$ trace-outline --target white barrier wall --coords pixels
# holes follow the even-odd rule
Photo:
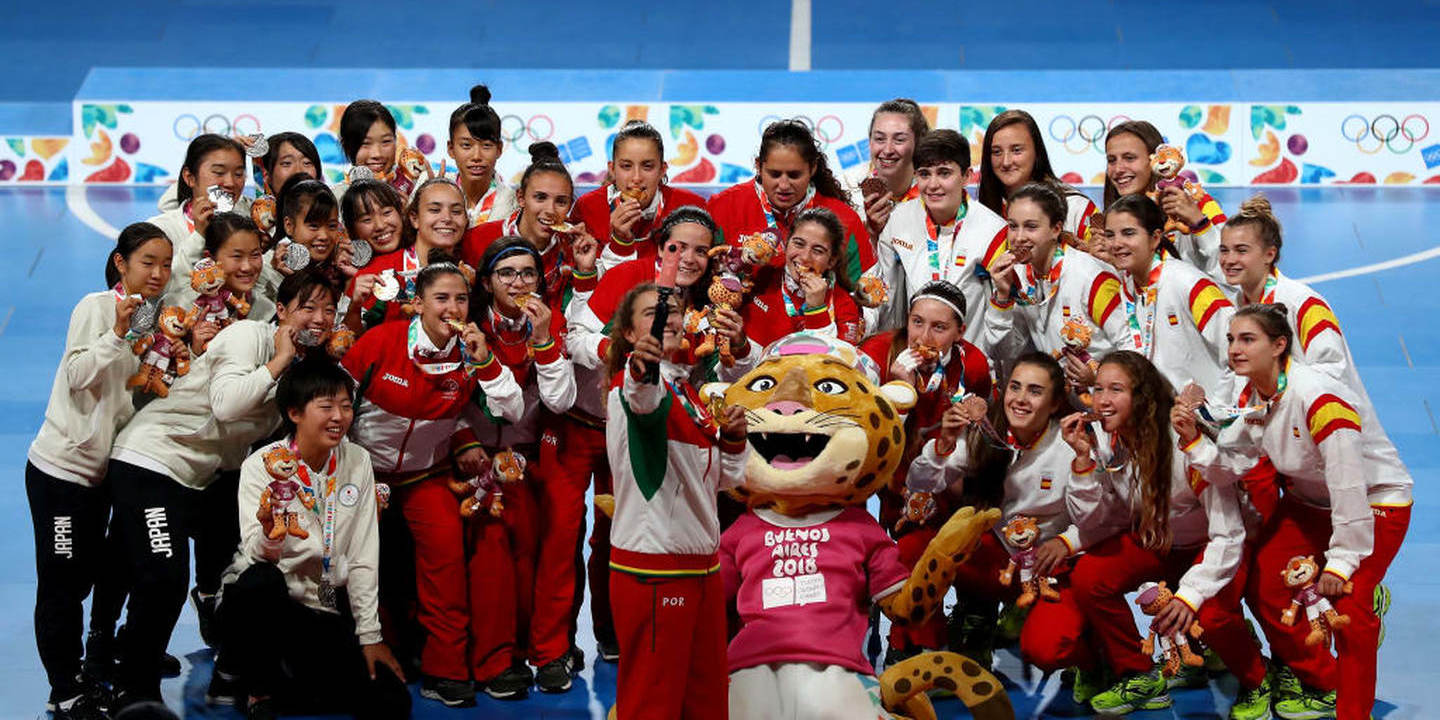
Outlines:
[[[1036,116],[1057,174],[1074,185],[1099,185],[1104,177],[1103,137],[1110,126],[1129,118],[1149,120],[1173,143],[1185,148],[1188,165],[1202,183],[1214,185],[1275,185],[1361,183],[1408,185],[1440,182],[1440,128],[1432,138],[1431,115],[1440,119],[1440,102],[1323,103],[1296,104],[1034,103],[1019,106]],[[857,103],[726,103],[708,104],[559,102],[497,103],[507,144],[499,165],[503,176],[514,182],[529,160],[525,148],[540,139],[554,142],[580,183],[595,183],[603,177],[611,136],[629,118],[647,119],[666,136],[670,180],[675,184],[725,185],[750,177],[761,127],[780,117],[802,117],[811,126],[840,170],[868,161],[867,124],[874,105]],[[201,132],[237,133],[299,131],[315,139],[329,180],[338,180],[346,166],[337,137],[341,105],[250,102],[74,103],[74,137],[9,137],[0,147],[0,183],[88,183],[163,184],[175,181],[188,139]],[[403,144],[420,148],[437,167],[445,158],[449,116],[457,103],[391,103]],[[971,142],[977,168],[979,147],[988,120],[1008,106],[945,104],[924,106],[935,126],[960,130]]]

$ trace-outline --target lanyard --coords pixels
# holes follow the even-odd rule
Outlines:
[[[1059,281],[1065,254],[1065,245],[1058,242],[1052,254],[1050,267],[1043,282],[1037,279],[1034,268],[1031,264],[1025,263],[1015,269],[1018,282],[1016,287],[1017,293],[1015,300],[1022,305],[1040,305],[1051,297]]]
[[[696,390],[685,380],[681,379],[673,382],[666,379],[666,384],[670,391],[679,401],[683,409],[693,422],[711,437],[718,438],[719,434],[719,423],[704,403],[698,402],[698,395],[692,397]]]
[[[420,269],[420,265],[416,249],[412,246],[404,250],[402,254],[402,266],[399,274],[405,283],[405,299],[416,297],[416,287],[415,280]]]
[[[939,233],[940,229],[935,223],[926,208],[924,215],[928,237],[927,242],[927,252],[932,275],[932,281],[942,280],[940,258]],[[964,220],[968,213],[968,196],[964,196],[960,207],[953,222],[954,226],[946,252],[947,256],[954,255],[956,267],[962,267],[965,260],[963,255],[955,254],[955,245]]]
[[[1124,292],[1128,324],[1131,331],[1134,348],[1149,359],[1153,354],[1153,337],[1158,286],[1165,258],[1162,251],[1154,256],[1142,298],[1138,289],[1132,291],[1133,279],[1127,274],[1128,281]],[[1143,323],[1139,315],[1140,311],[1146,313]]]
[[[786,230],[780,234],[787,235],[789,231],[779,225],[776,218],[777,211],[781,215],[780,219],[786,221],[787,224],[802,211],[813,201],[816,191],[813,183],[808,187],[805,195],[801,201],[787,211],[778,211],[772,205],[758,179],[753,183],[757,197],[760,203],[762,212],[765,218],[767,228],[775,228],[779,230]]]
[[[421,359],[426,355],[449,356],[458,338],[452,337],[445,348],[436,352],[423,351],[419,349],[420,336],[423,331],[421,317],[417,314],[411,321],[408,329],[407,340],[407,354],[412,363],[425,374],[432,375],[439,375],[449,373],[461,368],[462,362],[451,361],[447,362],[434,362]],[[462,360],[464,357],[464,351],[462,346]]]
[[[324,514],[318,505],[312,505],[311,509],[318,520],[322,521],[322,540],[323,544],[322,565],[325,571],[329,571],[333,548],[336,507],[336,500],[337,485],[336,472],[338,464],[338,454],[332,449],[325,464],[325,486],[323,496]],[[298,473],[305,490],[315,496],[320,495],[316,483],[312,482],[307,464],[302,460],[299,464]],[[289,441],[289,448],[298,455],[295,442],[292,437]]]
[[[1289,359],[1283,364],[1277,378],[1276,391],[1268,400],[1251,405],[1251,397],[1256,394],[1253,384],[1248,382],[1240,394],[1236,406],[1214,406],[1202,405],[1199,409],[1201,418],[1211,424],[1220,428],[1226,428],[1237,419],[1256,412],[1263,412],[1262,418],[1268,418],[1283,396],[1288,387],[1288,375]]]
[[[1278,271],[1272,268],[1271,272],[1267,275],[1261,295],[1260,299],[1254,302],[1262,304],[1270,304],[1274,303],[1275,293],[1278,282]],[[1241,304],[1252,304],[1247,298],[1242,298],[1245,302]]]

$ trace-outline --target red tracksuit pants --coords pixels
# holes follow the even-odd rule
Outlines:
[[[583,596],[584,567],[581,546],[585,528],[586,494],[592,474],[609,478],[604,432],[567,418],[559,422],[560,428],[545,429],[540,446],[540,463],[546,470],[537,477],[535,486],[538,514],[539,540],[534,589],[534,609],[529,628],[530,659],[537,667],[567,654],[573,642],[576,619]],[[608,522],[606,518],[605,544],[608,551]],[[597,513],[597,535],[600,530],[601,514]],[[598,588],[591,600],[602,596]]]
[[[1260,539],[1246,593],[1247,601],[1266,635],[1274,656],[1289,665],[1301,680],[1314,687],[1337,689],[1337,717],[1341,720],[1363,720],[1369,717],[1374,705],[1379,621],[1373,610],[1373,594],[1403,542],[1410,521],[1411,507],[1372,507],[1375,521],[1373,550],[1350,577],[1352,592],[1332,601],[1337,611],[1350,617],[1350,623],[1335,633],[1336,658],[1306,646],[1303,639],[1308,631],[1303,613],[1292,629],[1278,623],[1294,594],[1282,581],[1281,571],[1293,556],[1313,555],[1322,566],[1331,535],[1330,511],[1287,497],[1281,499],[1275,519]]]
[[[1173,590],[1181,577],[1199,557],[1199,548],[1173,550],[1163,554],[1142,548],[1132,534],[1124,533],[1101,542],[1076,559],[1068,587],[1061,587],[1060,602],[1037,602],[1033,607],[1021,636],[1022,655],[1032,664],[1050,671],[1073,665],[1092,669],[1099,660],[1097,649],[1118,675],[1148,672],[1154,667],[1154,659],[1141,652],[1142,632],[1138,629],[1125,595],[1147,581],[1165,581]],[[1250,638],[1239,613],[1227,614],[1217,610],[1207,617],[1203,608],[1199,617],[1205,630],[1204,640],[1212,645],[1223,644],[1230,646]],[[1233,582],[1218,594],[1217,608],[1237,608],[1242,586]]]
[[[726,626],[724,589],[719,574],[711,570],[718,565],[717,555],[650,555],[612,548],[611,587],[616,632],[622,650],[618,670],[616,720],[725,720],[728,716],[728,676],[726,660]],[[642,574],[646,571],[661,573],[687,570],[709,574],[684,576],[654,576]]]
[[[544,461],[530,466],[526,480],[504,488],[502,514],[498,519],[482,511],[466,521],[469,552],[467,563],[469,598],[470,665],[474,680],[487,681],[528,655],[525,647],[526,631],[533,613],[533,595],[539,539],[538,512],[533,489],[545,473]],[[496,449],[486,449],[492,456]],[[526,457],[534,455],[531,448]]]

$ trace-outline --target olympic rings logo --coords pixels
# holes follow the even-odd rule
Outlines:
[[[806,115],[798,115],[788,119],[805,126],[817,140],[822,152],[844,138],[845,126],[843,122],[838,116],[832,114],[823,116],[817,122]],[[758,127],[758,131],[762,136],[768,126],[785,119],[772,114],[763,117],[760,121]]]
[[[555,134],[555,123],[548,115],[540,114],[532,116],[527,120],[513,114],[501,117],[501,136],[507,143],[516,144],[523,138],[528,136],[530,143],[550,140]]]
[[[1358,150],[1366,154],[1376,154],[1384,147],[1397,155],[1406,153],[1417,143],[1428,137],[1430,130],[1428,119],[1419,114],[1411,114],[1398,121],[1394,115],[1382,113],[1369,120],[1359,114],[1351,114],[1341,121],[1340,132],[1345,140],[1355,143]],[[1405,140],[1406,145],[1399,147],[1397,140]]]
[[[1131,120],[1128,116],[1120,115],[1112,116],[1108,122],[1098,115],[1088,114],[1077,120],[1070,116],[1062,114],[1052,118],[1048,126],[1048,132],[1052,140],[1061,144],[1069,154],[1081,155],[1091,148],[1103,154],[1104,150],[1104,140],[1110,130],[1119,124]],[[1072,140],[1078,140],[1078,145],[1072,146]]]
[[[211,133],[223,136],[248,135],[261,132],[261,123],[255,116],[247,113],[238,115],[232,119],[218,113],[211,114],[202,120],[195,114],[185,113],[176,117],[172,124],[172,131],[177,139],[188,142],[201,133]]]

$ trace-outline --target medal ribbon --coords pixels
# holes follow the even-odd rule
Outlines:
[[[927,242],[927,252],[932,273],[932,280],[942,280],[940,257],[939,234],[940,229],[932,219],[927,209],[924,213],[928,237]],[[962,202],[953,222],[954,226],[946,251],[947,255],[954,256],[955,267],[963,267],[965,257],[955,254],[955,245],[964,220],[968,213],[968,196],[962,198]]]
[[[1139,289],[1132,288],[1133,278],[1126,274],[1127,281],[1124,296],[1128,323],[1135,349],[1149,359],[1153,353],[1153,338],[1158,284],[1165,259],[1164,252],[1159,252],[1154,255],[1147,283],[1143,289],[1143,299]],[[1140,312],[1146,313],[1142,322]]]
[[[463,362],[449,361],[436,362],[422,359],[422,352],[419,348],[420,335],[423,331],[421,316],[417,315],[411,320],[407,335],[407,354],[412,363],[426,375],[440,375],[452,372],[460,368]],[[440,350],[438,354],[442,356],[449,356],[453,351],[454,345],[459,344],[457,337],[452,336],[444,349]],[[461,351],[462,361],[467,360],[462,343]]]
[[[781,220],[785,220],[787,227],[791,220],[810,205],[814,198],[816,191],[813,183],[808,187],[805,195],[801,201],[787,211],[780,212],[775,209],[766,195],[757,177],[754,183],[755,190],[765,218],[767,228],[775,228],[782,231],[782,235],[788,235],[788,230],[779,226],[776,217],[778,211]]]
[[[311,509],[317,519],[322,522],[322,567],[328,575],[332,555],[336,510],[336,503],[338,454],[332,449],[325,465],[325,487],[323,497],[324,513],[316,503]],[[312,497],[320,499],[316,486],[312,481],[307,464],[302,459],[298,467],[298,474],[306,491],[311,493]],[[289,441],[289,448],[298,455],[295,442],[292,437]]]
[[[720,427],[718,422],[710,412],[706,404],[700,401],[698,394],[690,383],[681,379],[674,382],[666,380],[666,384],[669,389],[679,401],[683,409],[693,422],[710,436],[718,439]]]
[[[1059,281],[1065,253],[1064,243],[1058,243],[1052,254],[1050,267],[1043,282],[1037,279],[1033,266],[1026,262],[1015,269],[1018,282],[1016,286],[1017,294],[1015,300],[1022,305],[1041,305],[1051,296]]]

